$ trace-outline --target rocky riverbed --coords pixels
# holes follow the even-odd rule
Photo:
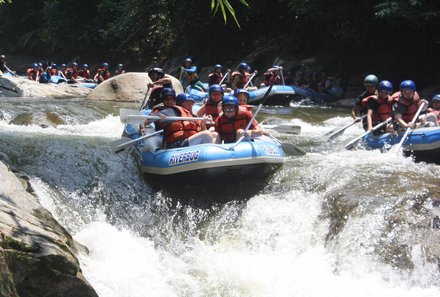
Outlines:
[[[31,194],[32,189],[24,176],[17,176],[4,164],[0,161],[0,174],[1,178],[0,187],[0,296],[16,297],[21,296],[51,296],[92,297],[98,295],[82,274],[77,257],[78,252],[87,252],[86,248],[73,240],[70,234],[53,218],[52,214],[42,207],[35,196]]]

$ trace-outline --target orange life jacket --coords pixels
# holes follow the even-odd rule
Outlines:
[[[215,122],[215,128],[224,142],[227,143],[235,142],[236,138],[236,131],[239,129],[245,129],[251,119],[252,119],[252,115],[249,111],[245,111],[239,108],[237,114],[233,118],[229,118],[222,114]],[[250,129],[255,129],[255,122],[250,127]]]
[[[165,124],[160,121],[155,121],[156,130],[164,129],[164,141],[167,145],[178,141],[186,139],[195,134],[202,130],[201,129],[199,122],[195,121],[175,121],[169,124]],[[173,106],[172,108],[178,116],[187,117],[193,117],[193,114],[187,110],[179,106]]]

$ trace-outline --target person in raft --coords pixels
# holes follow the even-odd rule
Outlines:
[[[217,133],[213,133],[207,129],[206,131],[205,121],[192,121],[184,120],[180,121],[165,119],[168,117],[193,117],[193,113],[184,108],[176,105],[176,95],[174,89],[170,88],[164,88],[162,92],[163,103],[163,107],[157,109],[153,109],[150,115],[157,115],[162,119],[154,121],[156,131],[164,130],[163,134],[164,148],[175,148],[206,143],[217,143]],[[151,122],[148,120],[143,124],[147,125]],[[211,120],[208,116],[205,120]]]
[[[215,120],[215,130],[219,135],[219,140],[225,143],[230,143],[234,142],[243,136],[247,138],[251,138],[253,137],[260,136],[264,133],[258,124],[254,119],[252,115],[249,111],[239,108],[239,104],[238,99],[234,96],[224,96],[222,103],[222,109],[223,113]],[[253,121],[249,129],[246,133],[244,131],[248,124],[251,120]]]

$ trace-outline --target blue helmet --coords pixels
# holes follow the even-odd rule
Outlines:
[[[394,92],[393,91],[393,86],[391,82],[386,80],[381,81],[378,85],[378,90],[384,90],[390,93]]]
[[[222,86],[217,84],[212,84],[214,85],[209,86],[209,91],[208,89],[209,94],[213,93],[214,92],[221,92],[223,95],[224,91]]]
[[[238,89],[234,91],[234,96],[238,96],[238,94],[246,94],[248,99],[249,99],[250,95],[250,94],[247,90],[243,89]]]
[[[188,57],[188,58],[185,59],[185,63],[186,62],[192,63],[192,59]]]
[[[78,66],[78,63],[77,62],[73,62],[72,65],[74,66]],[[107,64],[107,66],[108,66],[108,65]]]
[[[244,63],[240,63],[238,67],[240,69],[248,69],[251,68],[247,65],[249,64]]]
[[[38,64],[36,63],[35,62],[32,66],[34,67],[32,68],[38,68]]]
[[[238,106],[239,104],[238,99],[234,96],[233,96],[228,95],[224,97],[222,101],[222,107],[224,107],[226,105],[233,105]]]
[[[414,91],[416,90],[416,86],[414,82],[415,81],[409,80],[405,80],[401,82],[400,86],[400,90],[406,89],[410,89],[410,90]]]
[[[83,64],[83,68],[89,68],[89,65],[87,64]]]
[[[118,67],[123,67],[123,64],[118,64]]]
[[[216,64],[215,66],[214,64],[214,69],[221,68],[223,68],[222,65],[218,64]]]
[[[110,65],[108,63],[104,62],[103,64],[102,62],[102,67],[107,67]]]
[[[41,63],[42,62],[38,63],[38,66],[42,67],[44,65]]]
[[[176,99],[176,103],[179,104],[185,101],[194,101],[195,103],[195,100],[186,93],[182,93],[178,95],[177,95]]]
[[[171,88],[163,88],[161,95],[162,95],[162,98],[166,98],[166,97],[170,96],[175,98],[176,96],[175,90]]]
[[[51,67],[55,69],[57,68],[57,64],[56,63],[52,63]]]
[[[433,96],[432,101],[436,101],[440,102],[440,94],[437,94]]]
[[[67,65],[63,63],[62,65],[61,63],[61,67],[66,67]]]

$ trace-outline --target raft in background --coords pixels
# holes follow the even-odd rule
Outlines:
[[[278,85],[274,85],[269,95],[265,102],[265,105],[272,105],[289,106],[291,101],[295,98],[296,93],[292,86]],[[265,94],[269,87],[265,87],[258,89],[249,91],[250,99],[249,97],[248,104],[257,105],[261,103]],[[185,92],[192,98],[197,102],[201,102],[208,98],[208,93],[190,87],[187,87]]]
[[[250,141],[243,140],[238,145],[234,143],[224,144],[203,144],[171,149],[162,149],[162,135],[157,135],[146,139],[138,141],[132,146],[131,152],[138,165],[140,171],[149,177],[170,182],[195,181],[215,182],[227,180],[236,182],[268,177],[285,162],[285,154],[280,144],[268,137],[263,136]],[[130,124],[125,124],[124,135],[132,139],[140,137],[138,129]],[[155,131],[150,127],[147,134]]]
[[[309,99],[315,103],[324,103],[336,101],[340,99],[343,93],[343,92],[342,88],[335,86],[334,86],[330,89],[328,93],[324,92],[317,92],[309,88],[305,88],[297,86],[287,86],[293,88],[296,94],[296,98],[302,99],[304,98]]]
[[[416,161],[424,161],[426,162],[440,164],[440,127],[428,127],[424,128],[419,128],[412,131],[408,136],[402,147],[406,156],[413,156]],[[393,145],[399,144],[404,134],[403,132],[398,134],[392,133],[387,133],[377,136],[369,135],[364,137],[363,141],[368,148],[375,149],[386,149]]]

